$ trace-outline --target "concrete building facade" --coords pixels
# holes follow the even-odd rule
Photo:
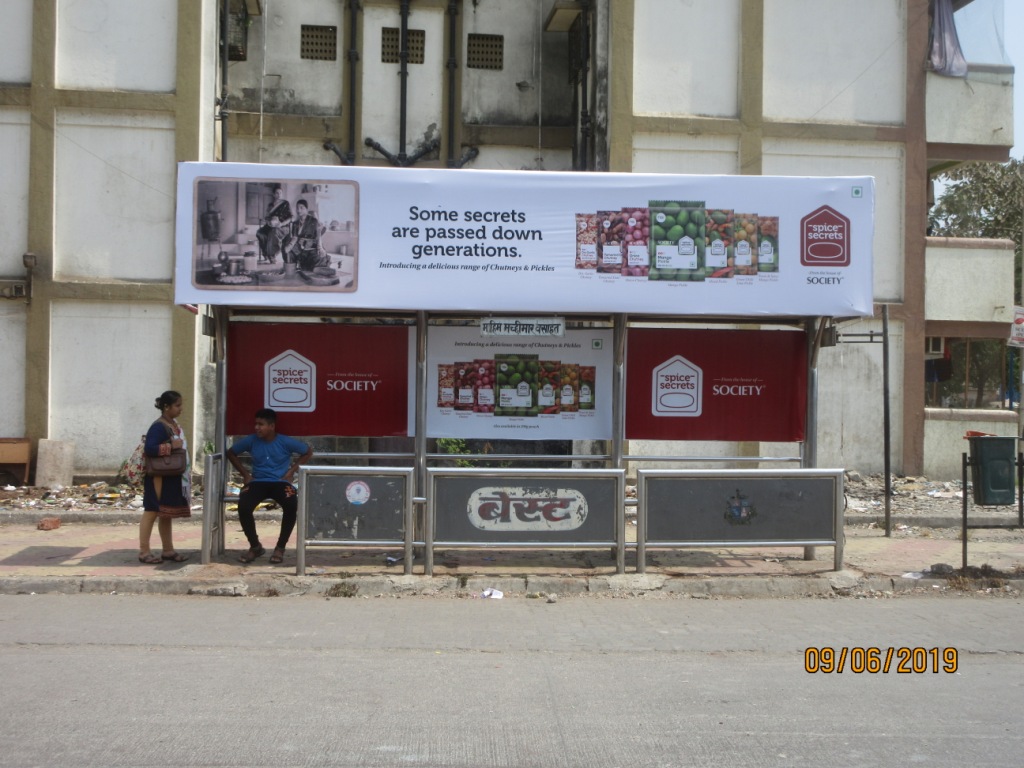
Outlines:
[[[6,0],[0,50],[0,166],[7,186],[0,207],[7,234],[0,242],[0,356],[0,435],[73,442],[78,475],[115,473],[153,416],[152,399],[168,387],[186,394],[185,422],[194,448],[212,440],[213,374],[201,314],[172,304],[176,162],[193,160],[326,165],[416,165],[423,167],[805,176],[871,175],[876,181],[874,290],[876,318],[838,323],[840,344],[823,349],[819,361],[817,464],[882,471],[882,344],[841,342],[881,331],[883,304],[889,308],[893,469],[902,473],[957,477],[964,428],[1016,434],[1016,413],[925,408],[925,345],[928,338],[1006,338],[1013,313],[1013,245],[1007,241],[929,239],[926,232],[932,174],[963,160],[1006,161],[1012,142],[1012,66],[972,61],[966,77],[943,77],[928,67],[932,0],[454,0]],[[785,446],[701,446],[698,453],[773,455]],[[663,454],[665,445],[633,445],[630,454]]]

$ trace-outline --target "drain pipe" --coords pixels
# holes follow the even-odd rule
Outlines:
[[[400,65],[400,114],[399,137],[399,151],[397,157],[401,165],[406,165],[407,160],[406,149],[408,66],[408,20],[410,9],[410,0],[403,0],[400,4],[400,49],[399,53]]]
[[[230,13],[229,0],[222,0],[222,8],[220,29],[221,63],[221,96],[215,103],[219,107],[217,119],[221,124],[221,154],[220,161],[227,162],[228,125],[227,127],[228,115],[227,105],[228,97],[228,65],[229,61],[228,40],[228,28],[230,21]]]
[[[323,144],[323,149],[334,152],[343,165],[354,165],[354,152],[343,153],[341,149],[333,142],[328,141]]]
[[[357,62],[361,59],[357,46],[357,27],[359,7],[359,0],[349,0],[350,17],[349,22],[349,48],[348,52],[349,76],[349,103],[348,126],[348,142],[347,163],[343,158],[343,163],[350,165],[355,165],[356,129],[357,79],[356,74]]]
[[[455,141],[456,133],[455,129],[456,111],[455,107],[456,85],[457,55],[457,42],[456,37],[457,29],[456,18],[458,10],[456,0],[450,0],[447,10],[449,25],[449,54],[446,64],[448,72],[448,122],[447,155],[447,167],[452,168],[456,167],[455,152]]]
[[[592,130],[588,98],[588,80],[590,52],[590,2],[584,2],[580,18],[580,25],[579,40],[581,60],[580,96],[580,150],[581,170],[586,171],[589,165],[589,138]]]

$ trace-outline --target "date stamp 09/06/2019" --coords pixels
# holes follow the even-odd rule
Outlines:
[[[958,650],[953,647],[940,648],[912,647],[825,647],[806,647],[804,654],[804,668],[806,673],[837,673],[850,672],[856,674],[866,673],[871,674],[895,672],[899,674],[946,673],[956,673],[958,668]]]

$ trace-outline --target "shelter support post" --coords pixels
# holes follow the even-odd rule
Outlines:
[[[817,359],[826,326],[826,318],[818,318],[816,326],[814,319],[809,319],[804,326],[809,339],[808,350],[806,431],[801,464],[804,469],[816,468],[817,464]],[[816,559],[816,548],[812,546],[805,546],[804,551],[804,561],[810,561]]]

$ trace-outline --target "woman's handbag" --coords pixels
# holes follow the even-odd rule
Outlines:
[[[182,448],[173,448],[167,456],[145,456],[146,474],[153,476],[172,476],[181,475],[186,471],[187,459],[186,451]]]

